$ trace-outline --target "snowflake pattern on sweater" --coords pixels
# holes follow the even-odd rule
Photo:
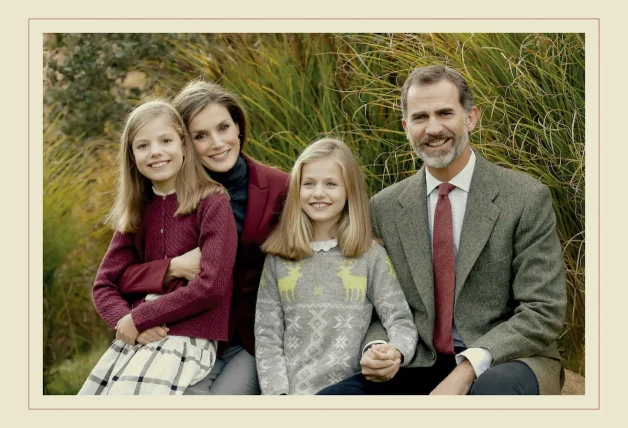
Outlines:
[[[390,343],[404,355],[404,361],[409,362],[413,358],[418,336],[409,308],[385,249],[375,242],[372,249],[361,257],[353,259],[345,258],[337,247],[324,251],[318,251],[299,261],[292,261],[271,255],[267,255],[258,294],[255,325],[257,367],[262,394],[314,394],[324,388],[360,372],[361,347],[369,325],[374,307],[387,332]]]

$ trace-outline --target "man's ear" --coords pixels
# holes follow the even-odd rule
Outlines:
[[[402,119],[402,126],[407,137],[408,137],[407,122],[405,119]]]
[[[477,121],[479,117],[479,111],[476,106],[474,106],[468,111],[467,116],[467,126],[468,132],[470,132],[475,128]]]

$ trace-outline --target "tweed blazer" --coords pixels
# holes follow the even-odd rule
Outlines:
[[[508,170],[491,163],[476,152],[476,162],[470,186],[460,239],[456,272],[454,319],[458,332],[467,347],[481,347],[489,350],[493,357],[493,366],[516,359],[526,363],[536,375],[541,394],[558,394],[565,379],[556,342],[563,328],[566,306],[566,289],[561,246],[555,229],[556,221],[549,189],[538,181],[524,173]],[[383,239],[410,307],[419,333],[419,341],[415,355],[408,367],[430,367],[436,359],[433,337],[435,315],[432,252],[427,207],[425,166],[413,176],[382,190],[371,199],[370,206],[374,233]],[[369,330],[367,341],[386,337],[376,322]]]

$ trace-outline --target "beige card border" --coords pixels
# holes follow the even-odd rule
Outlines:
[[[28,22],[29,78],[28,194],[29,200],[29,252],[28,337],[29,353],[28,409],[45,409],[71,410],[88,409],[158,409],[162,410],[203,409],[271,410],[284,409],[299,410],[334,409],[338,410],[359,409],[363,410],[412,409],[430,410],[543,409],[600,409],[600,373],[599,369],[600,347],[599,267],[600,161],[599,125],[600,115],[600,20],[596,18],[552,19],[507,19],[503,18],[471,19],[370,18],[366,19],[298,19],[290,18],[268,19],[138,19],[30,18]],[[185,398],[135,397],[131,400],[114,397],[108,398],[44,396],[41,392],[42,342],[42,306],[40,273],[42,269],[42,183],[41,178],[42,118],[42,34],[50,32],[239,32],[538,32],[581,32],[586,34],[586,82],[587,118],[586,138],[587,158],[586,230],[587,236],[586,258],[587,262],[586,331],[589,340],[586,346],[586,392],[585,396],[519,397],[516,401],[507,397],[299,397],[190,397]]]

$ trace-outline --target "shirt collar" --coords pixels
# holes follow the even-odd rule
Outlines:
[[[152,189],[154,194],[158,196],[167,196],[176,193],[176,188],[171,190],[165,194],[158,191],[153,186]]]
[[[449,183],[454,185],[458,188],[468,193],[469,191],[471,181],[473,174],[476,157],[473,150],[471,150],[471,154],[468,162],[461,172],[451,179]],[[425,168],[426,176],[426,185],[427,195],[429,196],[434,189],[442,183],[431,175],[427,167]]]
[[[311,243],[313,251],[317,252],[321,251],[325,251],[326,252],[333,248],[337,246],[338,244],[337,238],[332,238],[331,240],[325,241],[314,241]]]

